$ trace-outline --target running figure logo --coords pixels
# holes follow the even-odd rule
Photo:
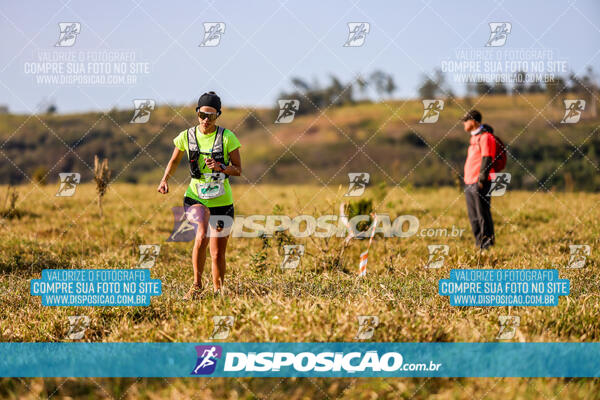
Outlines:
[[[217,172],[215,173],[203,173],[203,181],[196,185],[198,196],[202,199],[210,199],[218,197],[223,195],[225,190],[224,183],[226,177],[225,173]]]
[[[195,222],[194,208],[192,208],[186,213],[183,207],[173,207],[172,210],[174,218],[174,224],[172,233],[167,240],[169,242],[187,242],[193,240],[195,237],[197,226]]]
[[[363,45],[365,41],[367,35],[370,31],[370,24],[367,22],[348,22],[349,33],[348,38],[342,47],[359,47]]]
[[[442,100],[432,99],[434,100],[423,100],[424,111],[421,119],[418,123],[436,123],[438,120],[441,111],[444,107],[444,101]]]
[[[586,261],[591,252],[591,247],[588,245],[569,245],[570,253],[570,257],[567,266],[567,268],[573,269],[577,269],[585,267]]]
[[[301,256],[303,256],[305,251],[304,245],[284,245],[284,258],[281,264],[281,269],[294,269],[298,267],[300,263]]]
[[[284,99],[278,100],[279,108],[280,108],[279,113],[274,123],[289,123],[293,121],[295,116],[295,113],[298,112],[300,103],[299,100],[293,99]]]
[[[511,31],[512,27],[512,24],[508,22],[489,22],[490,30],[490,36],[485,46],[488,47],[500,47],[505,45],[508,35]]]
[[[496,338],[498,340],[509,340],[513,339],[516,333],[517,329],[520,325],[520,316],[499,316],[499,321],[500,329]]]
[[[368,340],[372,338],[374,334],[375,329],[379,324],[379,318],[376,316],[358,316],[358,330],[356,335],[353,339],[360,340]]]
[[[58,40],[54,47],[70,47],[74,45],[77,37],[80,33],[81,29],[80,28],[81,26],[79,22],[59,22],[59,28],[60,32]]]
[[[80,173],[59,173],[60,185],[56,196],[61,197],[69,197],[74,195],[76,187],[80,182]]]
[[[449,245],[428,245],[429,258],[425,266],[425,268],[435,269],[440,268],[444,265],[445,258],[449,253]]]
[[[218,360],[222,357],[222,347],[217,345],[209,346],[211,345],[203,345],[201,346],[195,346],[196,351],[198,356],[197,362],[195,367],[191,373],[191,375],[207,375],[211,374],[215,371]]]
[[[565,113],[561,123],[576,123],[579,121],[583,111],[584,111],[586,105],[586,101],[580,99],[578,100],[564,100],[565,109]]]
[[[75,340],[79,340],[83,338],[86,331],[89,326],[90,322],[90,318],[87,316],[68,316],[69,324],[69,330],[67,335],[68,339]]]
[[[229,335],[234,323],[234,316],[213,316],[214,329],[209,339],[214,340],[219,340],[226,339]]]
[[[207,22],[203,23],[204,27],[204,38],[198,47],[214,47],[219,45],[222,36],[225,32],[225,22]]]
[[[154,266],[160,251],[160,245],[139,245],[140,256],[138,263],[138,268],[150,268]]]
[[[361,196],[364,192],[370,180],[370,174],[365,172],[360,172],[358,173],[348,173],[349,180],[349,184],[347,192],[344,196],[347,197],[354,197]]]
[[[492,177],[490,189],[486,196],[492,196],[496,197],[504,195],[511,180],[511,173],[491,173]]]
[[[218,182],[210,181],[207,186],[199,190],[202,195],[211,196],[218,192],[219,188],[219,186]]]
[[[151,99],[134,99],[134,114],[129,123],[144,123],[148,122],[152,111],[155,109],[155,101]]]

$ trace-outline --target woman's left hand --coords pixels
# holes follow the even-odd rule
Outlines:
[[[207,158],[206,161],[206,166],[211,169],[214,170],[216,170],[220,172],[222,171],[222,169],[219,163],[213,159],[211,158]]]

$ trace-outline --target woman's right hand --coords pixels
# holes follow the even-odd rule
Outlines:
[[[168,184],[166,180],[161,180],[161,181],[158,187],[158,192],[163,194],[167,194],[168,192]]]

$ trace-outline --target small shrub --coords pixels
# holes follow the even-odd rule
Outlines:
[[[48,173],[48,168],[44,166],[38,166],[33,170],[32,177],[33,181],[41,185],[45,185],[46,184],[46,180]]]
[[[262,242],[262,248],[256,253],[251,256],[250,262],[250,266],[253,272],[258,273],[262,273],[266,272],[268,265],[267,259],[269,254],[267,254],[268,250],[271,246],[269,238],[264,234],[261,236]]]
[[[0,213],[0,217],[9,219],[18,218],[20,219],[24,213],[16,208],[16,204],[19,198],[19,194],[14,187],[13,189],[9,184],[5,198],[3,208]]]
[[[368,198],[367,198],[356,201],[351,201],[346,205],[345,212],[347,216],[349,221],[354,217],[360,215],[370,215],[373,211],[373,200]],[[366,231],[370,226],[372,222],[370,217],[368,221],[360,221],[357,225],[357,229],[361,232]]]
[[[111,175],[111,172],[108,166],[108,159],[104,159],[100,164],[97,154],[94,161],[94,179],[96,183],[97,190],[98,196],[98,205],[100,210],[100,214],[101,218],[103,214],[102,205],[102,198],[107,191]]]

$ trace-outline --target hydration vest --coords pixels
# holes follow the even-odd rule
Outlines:
[[[229,162],[225,162],[223,143],[223,134],[225,129],[221,127],[217,127],[217,131],[215,135],[213,146],[210,153],[205,152],[201,152],[198,146],[196,135],[196,126],[188,129],[187,133],[188,139],[188,156],[190,167],[190,173],[192,178],[199,179],[203,177],[198,164],[201,155],[205,156],[209,156],[216,161],[224,164],[228,166]]]

